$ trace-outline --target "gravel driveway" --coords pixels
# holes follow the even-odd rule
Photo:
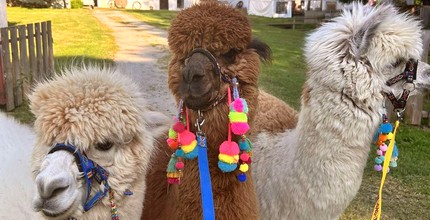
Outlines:
[[[167,73],[166,60],[168,55],[167,36],[167,32],[146,24],[130,15],[120,11],[108,10],[95,10],[93,14],[101,23],[111,28],[117,44],[120,49],[115,56],[114,61],[122,72],[130,77],[140,84],[143,92],[148,103],[152,109],[165,113],[166,115],[173,116],[175,114],[175,101],[168,88],[167,79]]]

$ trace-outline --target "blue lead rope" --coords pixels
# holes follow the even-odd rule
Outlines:
[[[197,134],[198,152],[198,162],[200,178],[201,196],[202,200],[203,218],[205,220],[215,220],[215,218],[213,198],[209,168],[207,154],[207,145],[205,136],[201,134]]]

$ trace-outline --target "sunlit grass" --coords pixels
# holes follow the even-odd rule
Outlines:
[[[15,7],[7,7],[7,16],[9,25],[19,25],[52,20],[52,28],[54,45],[54,61],[57,70],[62,67],[66,67],[72,63],[79,64],[82,62],[100,64],[105,64],[109,65],[113,63],[114,56],[118,49],[114,39],[109,28],[102,25],[96,18],[92,16],[92,11],[87,9],[31,9]],[[19,119],[24,122],[30,122],[34,119],[29,114],[28,108],[25,103],[24,105],[14,110],[13,114]]]

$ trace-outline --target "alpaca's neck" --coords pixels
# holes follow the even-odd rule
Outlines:
[[[360,186],[364,169],[370,148],[371,139],[377,127],[381,117],[379,110],[382,105],[382,98],[378,97],[367,103],[367,112],[363,111],[364,105],[360,108],[355,105],[340,92],[335,94],[322,87],[320,91],[313,90],[307,99],[304,99],[297,127],[293,132],[270,137],[261,137],[266,143],[262,141],[258,145],[266,145],[271,141],[274,146],[267,146],[265,151],[255,155],[257,162],[255,166],[256,170],[257,192],[259,193],[262,212],[262,217],[268,216],[289,217],[285,219],[337,219],[356,194]],[[275,203],[281,203],[283,207],[272,205],[273,201],[278,195],[282,195],[282,200]],[[277,176],[271,180],[264,179],[265,173],[270,173]],[[272,189],[266,194],[261,186]],[[271,188],[267,184],[272,184]]]

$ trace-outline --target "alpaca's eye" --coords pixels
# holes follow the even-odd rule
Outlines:
[[[96,145],[96,149],[102,151],[106,151],[112,148],[113,144],[112,142],[106,141],[108,142],[98,143]]]

